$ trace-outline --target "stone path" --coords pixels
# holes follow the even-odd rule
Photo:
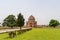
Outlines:
[[[18,28],[16,29],[8,29],[0,30],[0,34],[3,33],[15,31],[21,30]],[[22,30],[30,29],[32,28],[22,28]]]

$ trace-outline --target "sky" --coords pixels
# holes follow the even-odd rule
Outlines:
[[[1,24],[3,21],[7,16],[12,14],[16,16],[16,18],[18,14],[21,13],[22,13],[23,16],[24,14],[25,22],[26,22],[31,14],[32,15],[34,16],[36,20],[39,25],[48,25],[50,20],[53,19],[58,20],[60,23],[60,0],[0,0],[0,20]]]

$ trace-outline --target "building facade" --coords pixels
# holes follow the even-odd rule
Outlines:
[[[37,27],[37,21],[35,21],[35,17],[31,15],[28,19],[28,21],[26,23],[26,27]]]

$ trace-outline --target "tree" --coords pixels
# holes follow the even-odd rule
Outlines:
[[[25,20],[22,14],[20,12],[18,15],[17,22],[17,26],[21,27],[19,28],[22,29],[20,28],[24,25],[25,21],[24,23]]]
[[[5,23],[7,26],[13,28],[15,25],[16,27],[16,19],[14,15],[9,15],[9,16],[5,18],[3,24]]]
[[[59,22],[56,20],[52,19],[51,21],[50,19],[49,26],[51,26],[55,27],[59,25]]]
[[[3,25],[5,25],[12,28],[15,26],[16,26],[17,22],[16,24],[16,19],[14,15],[10,15],[4,19]],[[10,39],[11,38],[15,37],[16,33],[17,32],[10,32],[9,35]]]

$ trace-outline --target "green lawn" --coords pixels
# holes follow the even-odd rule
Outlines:
[[[0,34],[0,40],[60,40],[60,28],[33,28],[33,29],[20,35],[15,36],[17,37],[10,39],[12,38],[8,38],[8,34],[7,33],[3,34]]]

